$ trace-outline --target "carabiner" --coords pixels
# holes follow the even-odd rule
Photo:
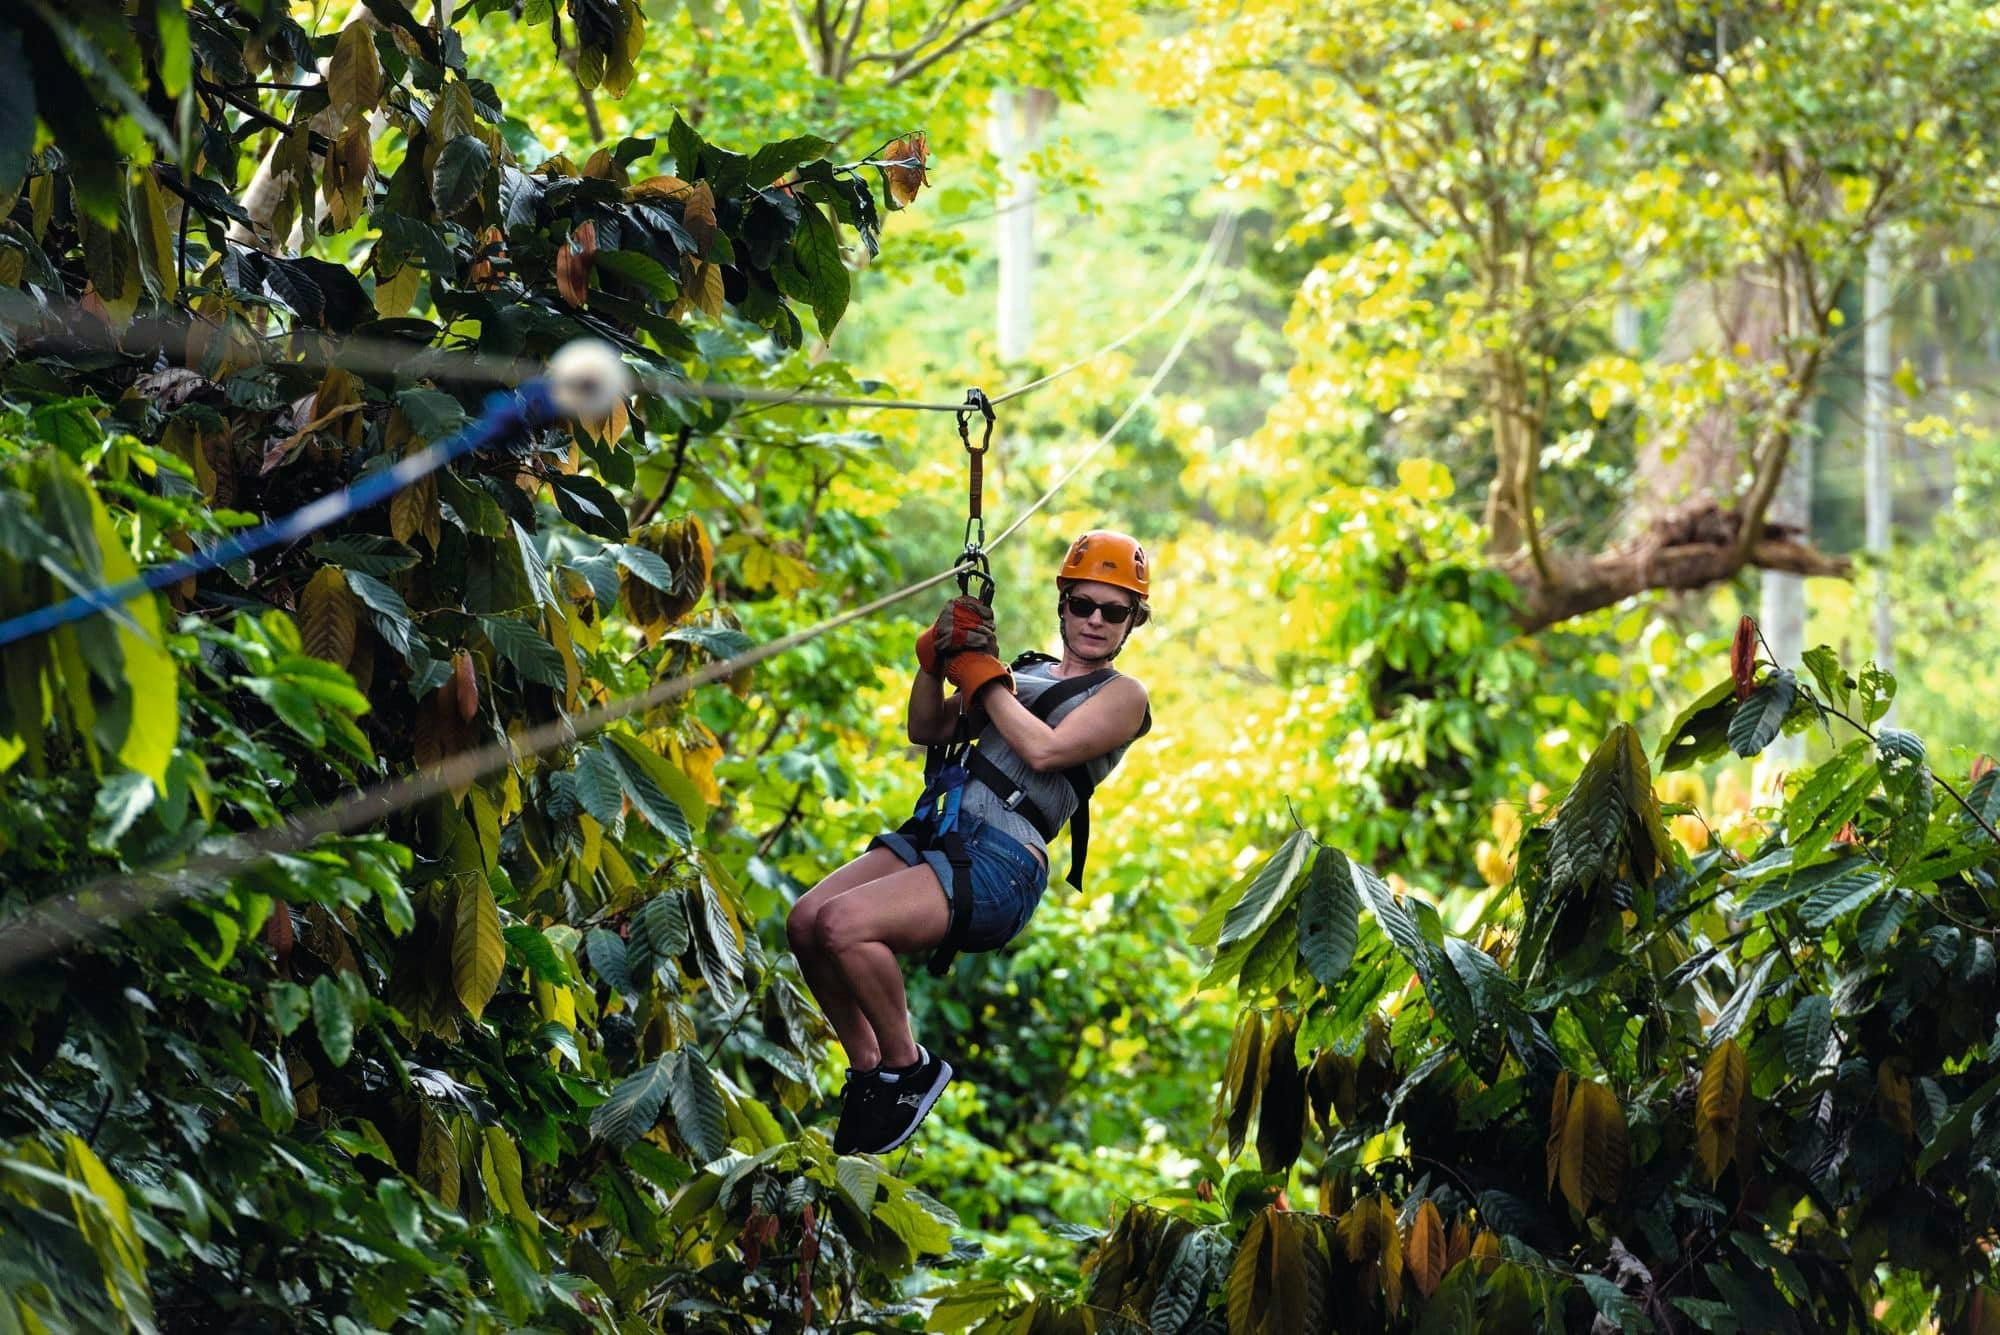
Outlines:
[[[966,450],[976,456],[983,454],[990,448],[995,421],[995,412],[990,401],[980,388],[974,387],[968,389],[965,402],[956,412],[956,416],[959,434]],[[979,412],[984,418],[984,429],[981,442],[976,448],[971,442],[969,432],[969,418],[973,411]]]

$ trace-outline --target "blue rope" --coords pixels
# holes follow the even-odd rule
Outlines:
[[[547,425],[563,416],[546,382],[537,378],[511,391],[496,391],[485,398],[481,416],[453,435],[391,465],[272,521],[229,538],[208,549],[148,570],[118,584],[82,592],[61,602],[0,622],[0,648],[100,612],[112,612],[129,600],[219,568],[272,547],[286,545],[380,503],[465,454],[497,445],[513,433]]]

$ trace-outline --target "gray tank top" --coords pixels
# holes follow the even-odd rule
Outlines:
[[[1042,773],[1031,769],[989,721],[976,737],[980,752],[1018,785],[1030,800],[1060,826],[1067,824],[1077,805],[1076,795],[1061,771]],[[980,782],[967,783],[961,798],[961,820],[975,816],[1046,859],[1046,843],[1034,824],[1018,811],[1009,811],[992,790]],[[1059,679],[1054,674],[1057,664],[1039,663],[1014,670],[1016,696],[1024,706],[1030,706]],[[1084,765],[1094,784],[1100,783],[1116,766],[1128,747],[1124,744]],[[1088,689],[1059,705],[1047,722],[1053,727],[1102,689],[1113,678]]]

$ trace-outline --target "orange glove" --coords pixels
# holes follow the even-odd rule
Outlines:
[[[996,654],[998,648],[992,609],[977,599],[967,596],[951,599],[941,611],[935,623],[918,637],[916,644],[917,657],[922,671],[938,676],[940,664],[956,654],[969,651]]]
[[[1008,693],[1015,693],[1015,688],[1011,672],[1000,660],[991,653],[966,651],[953,656],[946,667],[946,676],[962,693],[967,700],[975,700],[980,691],[996,682],[1002,684]]]

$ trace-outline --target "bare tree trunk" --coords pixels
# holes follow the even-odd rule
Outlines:
[[[1893,671],[1893,613],[1888,589],[1886,564],[1891,544],[1893,485],[1889,467],[1890,433],[1888,420],[1892,335],[1888,264],[1885,244],[1879,237],[1870,245],[1864,290],[1865,438],[1864,487],[1866,548],[1872,560],[1874,658],[1878,665]]]
[[[997,353],[1002,364],[1026,361],[1033,345],[1033,285],[1036,262],[1034,227],[1036,184],[1028,162],[1056,105],[1054,94],[1044,89],[1011,90],[1002,88],[993,92],[990,143],[1001,167],[1007,190],[995,222],[998,266]]]

